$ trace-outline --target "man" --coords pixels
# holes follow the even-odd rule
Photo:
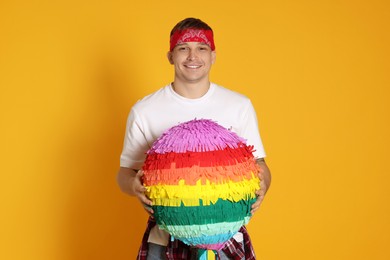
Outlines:
[[[196,251],[180,241],[171,241],[168,233],[159,229],[152,217],[151,201],[144,195],[145,189],[141,182],[142,171],[139,171],[142,167],[145,158],[145,154],[152,144],[164,131],[177,124],[197,118],[210,119],[244,137],[249,145],[254,145],[256,150],[254,154],[261,169],[261,189],[257,192],[258,198],[252,207],[252,214],[258,209],[270,184],[271,176],[268,168],[264,160],[265,154],[259,133],[255,111],[249,99],[242,95],[210,82],[209,77],[209,72],[216,59],[216,55],[212,29],[205,23],[198,19],[188,18],[178,23],[172,30],[170,37],[170,50],[167,55],[169,61],[174,67],[174,81],[170,84],[137,102],[132,108],[128,118],[123,151],[121,155],[121,166],[117,177],[119,186],[123,192],[137,197],[151,216],[142,243],[137,259],[190,259],[196,257]],[[245,227],[237,233],[218,254],[220,259],[255,259],[253,248]]]

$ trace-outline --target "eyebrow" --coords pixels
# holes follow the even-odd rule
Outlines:
[[[211,47],[207,44],[203,42],[194,42],[197,43],[198,46],[202,46],[207,47],[211,49]],[[177,44],[175,47],[175,48],[178,47],[189,46],[188,42],[182,42],[184,43]]]
[[[187,45],[189,45],[188,42],[185,42],[181,43],[176,45],[176,46]],[[209,46],[209,45],[203,42],[193,42],[196,43],[199,45],[204,45]]]

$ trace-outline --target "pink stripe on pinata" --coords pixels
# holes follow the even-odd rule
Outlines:
[[[211,120],[205,119],[196,120],[196,119],[175,126],[169,129],[160,136],[154,143],[152,147],[147,153],[159,153],[161,154],[171,152],[183,153],[188,151],[197,152],[202,152],[220,150],[228,147],[233,148],[237,148],[239,144],[246,143],[246,140],[240,137],[234,132],[230,131]]]
[[[210,250],[215,250],[219,251],[219,250],[223,249],[226,243],[225,241],[224,243],[210,244],[199,244],[195,246],[198,248],[200,248]]]

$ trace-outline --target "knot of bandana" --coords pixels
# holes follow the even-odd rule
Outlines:
[[[195,29],[189,28],[191,29],[179,30],[175,31],[175,33],[171,36],[170,41],[170,51],[172,51],[176,45],[181,44],[187,42],[199,42],[204,43],[210,46],[211,50],[215,50],[215,48],[212,30]]]

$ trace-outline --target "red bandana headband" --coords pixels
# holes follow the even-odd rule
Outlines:
[[[191,28],[190,29],[180,30],[175,31],[175,33],[171,36],[170,41],[170,51],[172,51],[176,45],[181,44],[187,42],[199,42],[204,43],[210,46],[211,50],[215,51],[215,48],[212,30],[195,29]]]

